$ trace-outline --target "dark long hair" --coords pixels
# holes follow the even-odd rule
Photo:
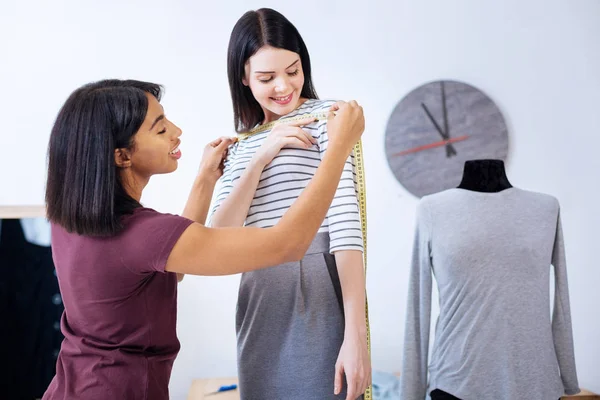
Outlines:
[[[312,82],[310,58],[305,44],[298,31],[290,21],[277,11],[267,8],[263,8],[256,11],[248,11],[238,20],[231,33],[228,50],[228,77],[234,113],[234,125],[237,132],[247,131],[263,120],[265,116],[260,105],[253,96],[250,88],[243,84],[246,62],[251,57],[261,48],[266,45],[276,48],[288,50],[299,54],[304,74],[304,83],[301,93],[301,97],[312,99],[318,98]]]
[[[47,207],[47,215],[50,221],[60,225],[69,232],[91,236],[110,236],[118,233],[122,226],[121,217],[142,206],[126,192],[115,164],[115,149],[122,148],[133,149],[134,137],[146,118],[148,103],[147,92],[160,100],[163,88],[156,84],[132,80],[104,80],[86,85],[72,92],[59,112],[51,133],[48,150],[48,172],[45,198]]]

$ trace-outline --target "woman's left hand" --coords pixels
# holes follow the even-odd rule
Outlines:
[[[366,388],[371,384],[371,363],[367,347],[366,334],[353,333],[345,335],[344,341],[341,347],[335,367],[335,373],[334,394],[338,394],[342,391],[343,375],[346,374],[347,390],[347,395],[346,400],[354,400],[365,392]]]
[[[215,182],[222,176],[224,167],[224,160],[226,159],[229,146],[233,144],[238,138],[225,137],[221,137],[206,145],[203,154],[198,175],[212,180]]]

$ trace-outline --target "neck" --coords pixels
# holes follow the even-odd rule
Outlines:
[[[462,180],[458,188],[474,191],[483,192],[498,192],[512,187],[506,175],[504,164],[503,160],[472,160],[465,163]]]
[[[264,119],[261,124],[262,125],[266,124],[279,119],[282,116],[273,113],[268,110],[263,109],[263,112],[265,116]]]
[[[143,190],[149,181],[149,177],[147,178],[142,178],[133,174],[129,168],[121,171],[121,180],[124,189],[128,195],[138,202],[142,201],[141,200]]]

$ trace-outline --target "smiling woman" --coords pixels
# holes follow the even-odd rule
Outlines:
[[[370,382],[371,366],[368,352],[365,301],[364,249],[356,182],[355,159],[353,154],[347,160],[333,201],[307,253],[299,263],[284,263],[265,271],[244,273],[241,279],[236,320],[238,344],[238,369],[242,399],[355,399],[363,396]],[[317,121],[316,115],[328,112],[334,101],[318,99],[312,82],[310,58],[302,37],[292,23],[274,9],[262,9],[245,13],[233,28],[228,49],[228,74],[234,113],[234,129],[244,137],[231,147],[226,160],[221,188],[217,195],[210,224],[215,227],[247,226],[268,229],[276,224],[299,196],[306,194],[305,189],[331,148],[330,126],[324,121]]]
[[[230,39],[228,59],[228,74],[234,114],[235,129],[239,132],[247,131],[260,123],[266,123],[290,112],[297,108],[299,102],[318,98],[312,80],[310,56],[303,40],[296,28],[280,14],[273,10],[263,9],[256,12],[249,12],[238,21]],[[262,107],[268,103],[271,107]],[[256,18],[260,15],[261,23]],[[252,62],[247,61],[252,57]]]
[[[43,399],[93,399],[168,400],[168,385],[172,366],[179,349],[176,331],[177,274],[220,275],[250,271],[300,259],[307,250],[331,203],[347,157],[365,127],[362,110],[355,102],[334,104],[328,123],[332,133],[330,150],[306,191],[278,224],[270,229],[246,228],[213,229],[203,226],[215,184],[222,173],[222,162],[233,139],[221,137],[206,146],[200,168],[182,216],[161,213],[141,206],[142,191],[153,175],[174,172],[178,166],[181,130],[167,118],[159,102],[162,90],[159,85],[136,81],[106,80],[86,85],[73,92],[59,112],[51,134],[46,199],[52,234],[52,253],[65,309],[61,321],[61,330],[65,338],[58,356],[56,374]]]
[[[304,76],[302,72],[300,60],[299,56],[295,53],[284,49],[279,49],[268,46],[260,48],[253,57],[253,62],[246,64],[244,77],[242,80],[243,84],[250,87],[255,98],[260,104],[272,104],[274,110],[266,109],[265,122],[276,119],[281,115],[287,114],[286,106],[298,104],[304,82]],[[288,66],[277,71],[265,71],[264,68],[272,67],[274,63],[286,65],[289,61],[293,61]],[[287,75],[288,79],[282,80],[275,82],[275,94],[272,86],[268,85],[282,75]]]

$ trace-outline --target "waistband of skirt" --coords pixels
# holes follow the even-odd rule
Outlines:
[[[305,255],[314,254],[325,253],[329,253],[330,245],[330,238],[328,232],[321,232],[316,235],[309,247]]]

